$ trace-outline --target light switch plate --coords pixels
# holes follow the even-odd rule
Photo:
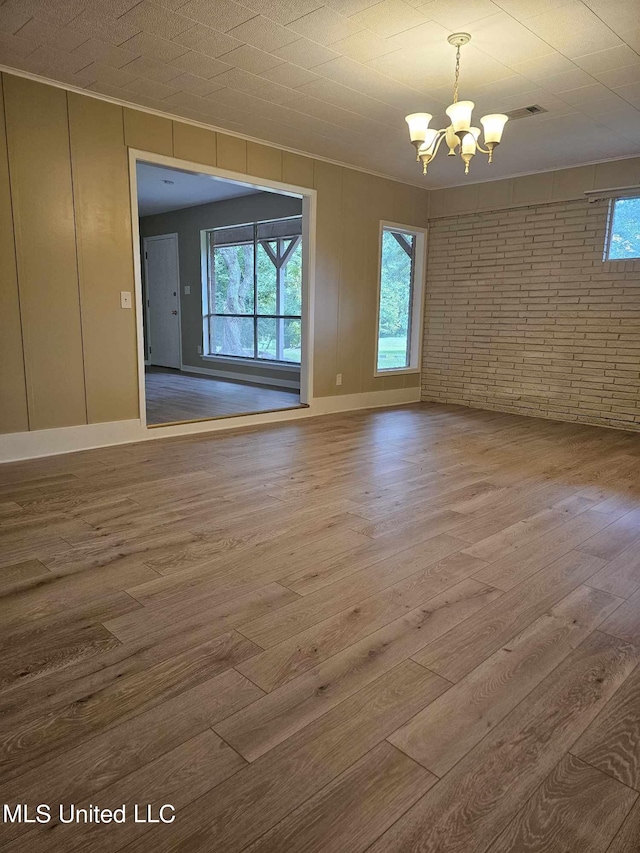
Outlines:
[[[132,306],[132,296],[131,292],[121,291],[120,294],[120,298],[121,308],[126,309],[130,309]]]
[[[184,294],[186,295],[190,295],[191,291],[191,287],[189,286],[185,286],[184,289]]]

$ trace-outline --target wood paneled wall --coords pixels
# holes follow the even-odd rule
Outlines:
[[[137,416],[138,398],[136,360],[130,350],[136,339],[135,311],[120,308],[120,291],[133,291],[133,259],[127,153],[125,145],[121,107],[69,92],[68,100],[81,305],[88,418],[90,423],[125,419]]]
[[[86,403],[74,215],[66,92],[60,89],[48,88],[22,78],[4,76],[4,93],[10,180],[11,187],[29,419],[30,429],[38,429],[86,423]]]
[[[635,157],[533,174],[498,180],[434,190],[429,193],[429,214],[431,219],[529,206],[537,204],[570,201],[584,198],[585,192],[638,185],[640,181],[640,157]]]
[[[419,375],[374,378],[378,234],[380,219],[418,226],[427,225],[427,194],[424,190],[110,103],[4,73],[2,77],[4,96],[0,143],[0,433],[138,418],[135,312],[121,309],[119,292],[134,290],[128,178],[127,146],[163,154],[318,190],[314,383],[316,397],[418,386]],[[343,373],[343,385],[336,388],[335,373]]]
[[[15,256],[15,248],[5,126],[4,121],[0,121],[0,432],[26,431],[28,427],[28,418],[22,336]],[[3,96],[3,87],[0,85],[0,107],[4,115]]]

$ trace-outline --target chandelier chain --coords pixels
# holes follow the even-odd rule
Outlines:
[[[461,49],[458,44],[456,51],[456,58],[455,75],[454,84],[453,99],[453,103],[457,103],[458,99],[458,89],[460,69],[460,57]]]

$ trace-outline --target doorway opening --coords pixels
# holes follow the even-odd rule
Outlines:
[[[172,158],[138,154],[134,159],[140,253],[142,329],[144,421],[148,427],[295,409],[307,405],[310,397],[308,256],[309,205],[303,195],[270,181],[263,186],[247,183],[219,170],[189,168]]]

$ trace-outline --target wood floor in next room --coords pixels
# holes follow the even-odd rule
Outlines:
[[[152,425],[193,420],[199,420],[252,413],[272,411],[298,407],[300,403],[299,391],[233,381],[149,366],[145,371],[145,388],[147,423]]]
[[[163,824],[2,826],[3,851],[184,853],[362,853],[557,851],[564,853],[637,853],[640,845],[640,435],[460,408],[426,404],[307,420],[255,430],[152,442],[4,466],[0,471],[1,624],[0,699],[1,802],[176,806],[175,823]]]

